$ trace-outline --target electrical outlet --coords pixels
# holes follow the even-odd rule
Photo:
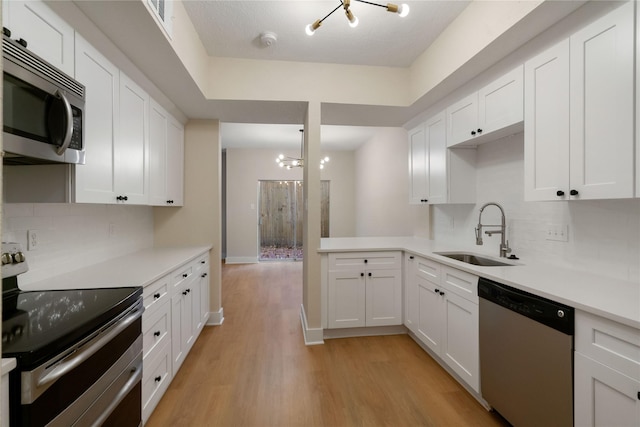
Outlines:
[[[27,250],[30,251],[36,250],[39,246],[40,244],[38,231],[36,230],[28,230],[27,233],[28,234],[27,239]]]
[[[555,241],[568,242],[568,224],[548,224],[547,226],[545,238],[546,240]]]

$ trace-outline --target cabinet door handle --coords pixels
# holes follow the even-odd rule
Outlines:
[[[182,276],[184,277],[182,278],[187,278],[188,276],[187,272],[186,274],[185,272]]]
[[[361,273],[360,276],[363,277],[364,277],[364,273]]]
[[[201,264],[205,264],[207,262],[205,260],[201,260],[200,262]]]
[[[476,132],[472,130],[471,133],[472,136],[475,136],[476,134]]]
[[[160,382],[162,378],[161,376],[158,376],[154,378],[155,382]]]
[[[557,196],[560,197],[564,196],[565,195],[564,191],[560,190],[559,189],[556,193]]]
[[[438,293],[442,296],[446,295],[445,294],[445,292],[441,291]]]
[[[483,132],[482,129],[478,128],[477,131],[478,135],[479,134]]]
[[[186,290],[182,292],[182,295],[186,296],[188,293]]]
[[[207,273],[204,273],[200,276],[203,278],[205,278],[207,275]]]
[[[369,271],[368,276],[371,277],[372,275],[371,271],[370,273]]]
[[[439,294],[440,290],[437,288],[433,290],[435,291],[434,292],[437,294]]]
[[[159,299],[161,295],[160,293],[156,293],[153,295],[154,299]]]
[[[367,258],[366,260],[365,258],[364,263],[367,264],[368,262]]]
[[[414,259],[414,256],[410,256],[409,259],[412,260]]]
[[[161,333],[160,331],[155,331],[154,333],[154,337],[159,337]]]
[[[575,196],[579,194],[579,192],[577,190],[573,189],[570,191],[570,195],[573,196]]]
[[[191,289],[189,288],[188,287],[186,291],[188,292],[186,293],[189,293],[191,292]]]

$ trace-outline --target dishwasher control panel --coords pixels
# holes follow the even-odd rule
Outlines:
[[[573,335],[574,327],[574,308],[565,305],[518,289],[483,278],[479,278],[478,287],[478,296],[543,324],[566,334]]]

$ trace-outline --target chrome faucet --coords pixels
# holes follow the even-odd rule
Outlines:
[[[511,252],[511,248],[509,248],[506,238],[506,220],[503,208],[498,203],[490,202],[482,206],[480,209],[478,224],[477,228],[475,228],[476,242],[477,245],[483,245],[482,232],[484,227],[491,227],[495,228],[499,226],[500,230],[488,230],[484,232],[489,236],[493,234],[501,234],[500,257],[505,257]],[[483,209],[491,205],[495,206],[501,210],[501,225],[483,225],[481,221]]]

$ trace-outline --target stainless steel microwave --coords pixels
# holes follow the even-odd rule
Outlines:
[[[3,164],[34,164],[65,163],[84,164],[85,160],[83,121],[85,100],[85,87],[81,84],[4,34],[3,41]]]

